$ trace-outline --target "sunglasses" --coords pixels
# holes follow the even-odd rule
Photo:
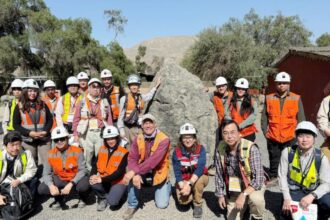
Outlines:
[[[67,139],[64,137],[62,138],[55,139],[53,140],[55,143],[62,142],[63,142]]]

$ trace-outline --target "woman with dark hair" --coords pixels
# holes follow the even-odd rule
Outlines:
[[[21,97],[20,102],[16,107],[14,111],[13,123],[15,130],[19,132],[22,135],[23,141],[22,145],[25,150],[29,150],[32,154],[33,157],[38,164],[43,164],[47,159],[47,154],[50,147],[50,131],[52,127],[53,121],[52,116],[49,109],[45,103],[41,99],[39,95],[39,87],[36,81],[32,79],[29,79],[24,82],[23,87],[23,92]],[[39,153],[40,158],[37,157]]]
[[[251,97],[247,91],[249,87],[249,82],[245,78],[241,78],[236,81],[233,96],[230,101],[229,105],[226,106],[225,119],[233,120],[239,125],[240,133],[242,138],[252,141],[254,141],[256,137],[255,133],[257,130],[254,122],[255,122],[257,114],[257,102],[253,101]]]

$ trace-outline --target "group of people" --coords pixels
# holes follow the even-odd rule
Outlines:
[[[119,87],[112,84],[112,72],[106,69],[100,73],[101,80],[89,77],[85,72],[69,77],[66,82],[68,92],[60,97],[56,94],[56,84],[49,79],[44,83],[42,97],[38,83],[32,79],[22,81],[16,78],[11,85],[12,99],[5,107],[3,122],[4,136],[4,147],[0,154],[0,186],[18,187],[22,184],[28,186],[33,196],[37,194],[55,197],[52,209],[67,209],[66,200],[75,189],[79,195],[78,207],[83,208],[88,204],[92,194],[97,196],[97,211],[104,211],[108,206],[113,207],[121,205],[127,199],[127,209],[123,215],[123,219],[131,219],[140,206],[138,194],[143,187],[151,187],[155,189],[155,203],[158,208],[166,208],[169,203],[172,187],[169,176],[172,165],[175,178],[175,193],[178,203],[184,206],[193,205],[193,217],[202,218],[203,192],[209,181],[210,170],[215,169],[215,194],[218,198],[219,208],[227,210],[227,219],[242,219],[248,206],[252,219],[263,219],[266,185],[279,183],[284,199],[280,219],[290,218],[290,201],[298,201],[303,208],[313,203],[318,204],[320,216],[330,215],[330,180],[326,173],[329,168],[329,160],[324,155],[330,155],[329,96],[322,103],[319,113],[319,129],[328,137],[321,150],[314,143],[318,132],[314,124],[305,120],[301,97],[290,90],[291,75],[282,71],[275,78],[277,91],[266,96],[265,105],[262,115],[261,126],[267,140],[267,148],[269,153],[270,167],[266,174],[261,161],[261,154],[258,146],[255,142],[256,134],[257,103],[249,93],[249,82],[243,78],[237,80],[232,91],[229,91],[227,80],[223,77],[216,78],[216,90],[209,94],[218,117],[218,125],[214,155],[213,168],[206,166],[206,149],[198,140],[197,134],[198,126],[191,122],[183,124],[179,130],[180,137],[172,152],[170,138],[157,128],[156,118],[148,113],[143,115],[143,110],[147,102],[152,99],[161,83],[159,77],[154,87],[146,94],[140,94],[139,90],[141,83],[140,76],[133,74],[127,78],[128,94]],[[0,205],[6,206],[6,199],[0,192]]]

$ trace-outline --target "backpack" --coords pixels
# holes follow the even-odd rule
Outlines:
[[[16,187],[11,187],[9,183],[5,185],[1,185],[0,188],[1,194],[6,197],[6,203],[5,205],[1,207],[1,215],[3,219],[17,220],[25,217],[33,211],[33,198],[31,193],[28,187],[24,184],[20,184]]]

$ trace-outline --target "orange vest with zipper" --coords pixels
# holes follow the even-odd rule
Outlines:
[[[31,116],[36,116],[36,109],[32,108],[28,109],[31,111],[27,112],[28,111],[23,112],[21,103],[18,103],[18,105],[20,109],[21,122],[21,126],[29,130],[34,131],[42,131],[46,123],[46,112],[44,108],[40,110],[40,113],[38,122],[35,124],[32,119]]]
[[[52,149],[48,151],[48,160],[49,164],[52,169],[54,174],[60,178],[62,180],[67,182],[72,181],[78,172],[78,159],[80,155],[80,154],[84,154],[81,148],[74,146],[69,146],[69,148],[63,153],[66,154],[66,160],[62,162],[62,153],[55,147]]]
[[[129,117],[131,113],[136,107],[135,99],[134,98],[131,93],[128,93],[127,98],[126,113],[125,117]],[[144,101],[142,99],[141,95],[139,95],[139,108],[140,112],[143,110],[144,106]]]
[[[232,119],[233,120],[239,125],[245,120],[249,117],[250,114],[246,113],[245,112],[242,116],[240,113],[240,108],[239,110],[238,105],[235,109],[232,105],[230,108],[230,115]],[[240,129],[240,133],[242,136],[243,137],[250,135],[256,132],[257,132],[257,130],[254,122],[253,124],[248,126],[241,130]],[[253,106],[253,101],[252,104]]]
[[[170,162],[169,158],[170,150],[170,145],[164,157],[161,161],[153,171],[153,185],[158,185],[162,183],[169,178],[169,168]],[[144,135],[140,133],[137,137],[137,141],[138,149],[140,157],[139,164],[140,164],[144,161],[145,157],[145,144]],[[159,143],[168,138],[164,133],[159,131],[156,135],[153,146],[151,148],[150,155],[152,155],[157,149],[159,145]]]
[[[118,146],[118,147],[111,155],[109,159],[109,151],[107,147],[106,146],[102,146],[98,152],[97,169],[101,177],[108,176],[115,172],[118,168],[118,167],[121,163],[125,155],[128,154],[128,150],[122,146]],[[121,183],[124,177],[124,174],[123,176],[116,180],[112,182],[113,186],[115,184]]]
[[[268,116],[268,127],[266,136],[267,138],[280,143],[284,143],[291,140],[295,137],[295,129],[297,125],[297,115],[299,111],[299,104],[300,96],[294,93],[290,92],[286,97],[281,112],[280,105],[280,98],[274,93],[270,94],[266,96],[266,109]]]

